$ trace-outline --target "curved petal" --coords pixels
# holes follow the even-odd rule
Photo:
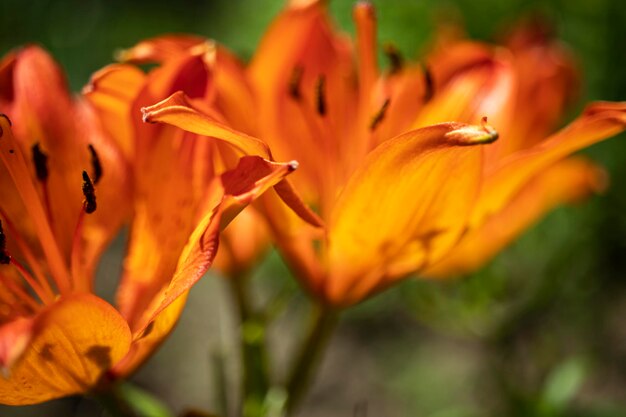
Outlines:
[[[491,215],[481,226],[468,230],[454,249],[440,261],[425,270],[422,275],[428,277],[447,277],[471,272],[481,267],[525,230],[538,220],[546,213],[559,205],[578,201],[591,193],[600,191],[605,187],[606,173],[593,163],[581,158],[568,158],[545,170],[531,180],[498,212]]]
[[[126,356],[109,371],[108,375],[115,378],[124,378],[131,374],[145,362],[157,349],[174,329],[183,311],[187,298],[188,292],[184,293],[163,310],[150,324],[146,329],[136,335]]]
[[[23,355],[9,371],[8,378],[0,377],[0,396],[2,403],[12,405],[22,405],[38,403],[55,398],[85,392],[95,385],[105,371],[124,356],[130,347],[131,335],[127,324],[114,308],[104,301],[90,294],[81,294],[62,298],[37,316],[34,325],[34,334]]]
[[[514,195],[530,180],[543,170],[570,154],[625,130],[626,126],[626,102],[619,103],[597,102],[589,105],[580,117],[563,129],[532,148],[519,151],[500,161],[498,165],[492,167],[487,171],[479,202],[472,216],[471,226],[476,227],[483,223],[485,218],[501,210]]]
[[[131,158],[134,153],[135,146],[134,141],[134,119],[139,115],[133,115],[132,110],[134,101],[143,87],[146,77],[143,72],[134,66],[117,64],[107,66],[92,75],[90,82],[83,90],[84,95],[97,110],[103,126],[112,138],[117,142],[127,158]]]
[[[181,91],[156,104],[142,109],[144,121],[150,123],[166,123],[199,135],[214,137],[218,139],[226,141],[247,155],[259,155],[263,157],[269,157],[269,150],[266,144],[256,138],[246,135],[235,130],[218,120],[216,116],[208,114],[204,111],[200,111],[194,107],[188,98]]]
[[[199,36],[184,34],[169,34],[144,40],[131,48],[120,51],[116,57],[119,61],[139,64],[150,63],[161,63],[177,56],[200,44],[206,42],[206,39]]]
[[[248,207],[239,214],[221,234],[221,247],[213,264],[215,268],[219,270],[226,278],[234,278],[250,270],[266,251],[270,246],[270,238],[268,229],[264,219],[254,207]],[[245,235],[245,239],[241,238]]]
[[[343,305],[355,303],[407,273],[423,269],[443,256],[455,243],[464,228],[478,192],[482,167],[482,148],[469,145],[494,142],[498,134],[488,126],[478,127],[455,123],[446,123],[428,127],[410,132],[383,143],[373,151],[347,184],[333,210],[328,235],[328,251],[329,277],[324,289],[324,296],[330,303]]]
[[[19,317],[9,322],[0,324],[0,369],[4,374],[8,373],[15,363],[22,355],[27,348],[32,338],[34,329],[35,320],[31,317]]]
[[[501,129],[502,137],[508,139],[501,143],[499,151],[501,157],[522,149],[531,147],[541,141],[555,128],[564,115],[565,111],[579,91],[580,81],[574,59],[562,43],[556,41],[550,35],[550,28],[538,19],[534,18],[514,27],[505,45],[512,51],[517,82],[514,112],[515,116],[509,129]]]
[[[206,109],[198,110],[190,101],[183,93],[176,93],[167,99],[155,105],[142,109],[144,113],[144,120],[150,123],[166,123],[196,134],[213,137],[228,143],[246,155],[259,155],[267,158],[271,157],[269,149],[265,143],[258,139],[240,132],[219,121]],[[322,223],[318,216],[309,209],[302,201],[288,181],[283,181],[275,185],[276,190],[286,204],[292,209],[304,220],[317,227]]]
[[[294,163],[276,163],[267,161],[257,156],[242,157],[237,168],[226,172],[214,182],[212,190],[207,193],[204,214],[195,227],[178,258],[178,263],[169,282],[152,300],[149,307],[135,310],[136,316],[129,318],[135,333],[144,330],[152,320],[197,282],[210,266],[216,254],[219,233],[244,207],[295,169]],[[163,249],[153,245],[158,254]],[[138,292],[143,288],[136,288]],[[136,269],[140,269],[138,264]]]

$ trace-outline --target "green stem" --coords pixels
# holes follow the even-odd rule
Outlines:
[[[237,306],[240,319],[240,338],[243,372],[242,379],[243,417],[261,417],[263,413],[263,403],[270,387],[267,366],[267,356],[265,344],[265,324],[259,315],[254,310],[247,292],[247,279],[244,275],[229,279],[234,300]]]
[[[286,406],[287,415],[292,415],[300,404],[310,386],[313,379],[314,372],[318,366],[338,322],[338,311],[329,309],[326,307],[315,305],[312,323],[307,338],[301,348],[292,368],[286,387],[288,396]]]
[[[141,417],[126,400],[125,396],[121,394],[120,387],[118,384],[110,384],[106,390],[102,390],[94,393],[93,397],[101,406],[109,417]]]

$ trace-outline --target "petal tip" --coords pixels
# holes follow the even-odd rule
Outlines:
[[[5,114],[4,113],[0,113],[0,117],[3,117],[8,122],[9,126],[12,126],[12,122],[10,118]]]
[[[499,134],[492,126],[487,123],[487,117],[483,117],[481,121],[481,126],[469,125],[463,125],[445,134],[445,138],[454,142],[461,146],[465,145],[467,146],[493,143],[499,138]]]

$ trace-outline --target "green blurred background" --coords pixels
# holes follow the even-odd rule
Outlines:
[[[626,416],[626,171],[626,137],[622,135],[585,152],[609,170],[612,184],[607,193],[576,207],[561,208],[533,228],[482,271],[457,281],[433,282],[410,280],[346,314],[312,392],[300,416],[415,416],[440,417],[525,416]],[[149,37],[168,32],[197,33],[217,40],[249,59],[267,24],[283,5],[283,0],[192,1],[52,0],[30,1],[0,0],[0,53],[33,41],[49,49],[68,72],[71,87],[78,92],[92,72],[111,62],[114,51]],[[419,58],[434,29],[436,19],[443,15],[461,16],[471,37],[491,41],[502,28],[524,15],[540,12],[553,21],[558,35],[577,55],[584,80],[580,101],[571,111],[570,120],[589,99],[626,100],[626,9],[623,0],[455,0],[379,0],[377,4],[380,40],[394,42],[407,57]],[[231,302],[219,277],[209,276],[193,289],[189,305],[175,333],[154,358],[133,378],[136,384],[156,394],[178,413],[190,408],[216,410],[220,389],[214,378],[216,360],[225,359],[227,375],[236,375]],[[100,411],[91,402],[67,398],[38,407],[0,408],[0,416],[43,416],[98,415]],[[275,253],[266,262],[255,281],[260,293],[295,287]],[[285,341],[300,333],[298,320],[282,319],[272,329],[272,353],[279,364],[291,347]],[[113,287],[110,278],[118,275],[122,237],[103,261],[98,284],[109,297]],[[351,10],[353,0],[331,0],[331,9],[339,25],[352,33]],[[295,318],[306,309],[303,295],[298,295],[287,306]],[[225,390],[230,391],[235,384],[231,379]]]

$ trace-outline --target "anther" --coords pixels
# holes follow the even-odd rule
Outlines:
[[[93,183],[97,185],[102,176],[103,172],[102,166],[98,155],[93,145],[89,143],[88,147],[91,157],[91,163],[93,171]]]
[[[423,98],[424,102],[428,102],[433,97],[434,93],[434,82],[430,68],[426,64],[423,71],[424,81],[424,86],[425,86]]]
[[[404,59],[400,51],[395,45],[388,43],[383,46],[383,50],[389,62],[390,67],[389,68],[389,73],[392,75],[396,74],[401,71],[404,65]]]
[[[3,231],[2,224],[1,220],[0,223],[0,264],[9,264],[11,260],[11,257],[8,253],[6,249],[6,237]]]
[[[32,154],[32,158],[35,168],[36,176],[39,181],[44,182],[47,180],[49,174],[48,169],[48,156],[42,151],[39,143],[35,143],[31,148]]]
[[[299,66],[294,67],[289,80],[288,89],[288,93],[293,99],[298,100],[301,98],[300,85],[303,73],[303,67]]]
[[[390,103],[390,99],[388,98],[387,98],[377,113],[373,116],[369,126],[370,130],[370,131],[374,131],[383,120]]]
[[[325,87],[325,79],[324,75],[320,75],[315,85],[315,92],[316,110],[320,116],[325,116],[327,110],[326,106]]]
[[[95,211],[97,206],[96,202],[95,189],[92,181],[87,172],[83,170],[82,174],[83,182],[82,189],[85,199],[83,202],[83,205],[85,213],[90,214]]]

